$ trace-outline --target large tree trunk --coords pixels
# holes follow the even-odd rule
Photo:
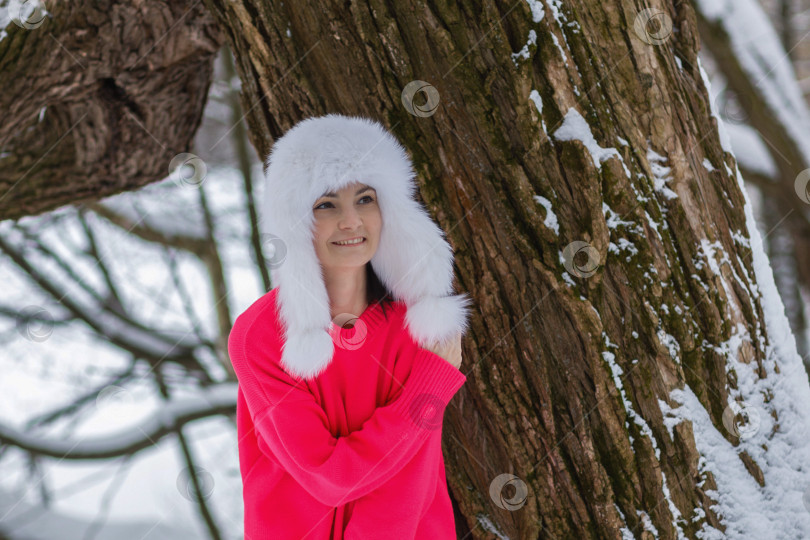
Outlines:
[[[516,2],[511,9],[485,2],[482,10],[452,5],[353,4],[350,14],[338,5],[208,1],[233,46],[243,82],[244,104],[256,149],[264,157],[276,138],[303,116],[337,110],[382,118],[413,153],[424,188],[422,194],[457,249],[459,282],[476,297],[481,312],[465,345],[466,369],[473,376],[446,418],[445,448],[451,489],[475,537],[485,537],[485,522],[512,538],[555,537],[615,537],[624,524],[640,535],[647,515],[663,538],[675,538],[678,527],[691,537],[705,520],[690,521],[694,508],[704,508],[707,522],[719,526],[705,491],[712,481],[697,472],[698,457],[689,423],[678,424],[670,438],[657,402],[687,380],[719,427],[728,392],[724,357],[704,345],[726,341],[737,322],[754,329],[757,316],[746,288],[703,290],[703,283],[720,283],[700,247],[703,241],[743,254],[731,233],[744,234],[743,197],[725,165],[736,166],[720,145],[697,63],[694,13],[682,2],[670,14],[679,30],[661,46],[651,45],[632,34],[635,11],[618,3],[574,3],[533,19],[526,4]],[[401,102],[401,90],[417,78],[435,86],[442,102],[434,115],[410,115]],[[514,512],[484,496],[501,473],[512,473],[528,486],[529,498]],[[573,135],[586,120],[599,145],[621,149],[595,158],[580,141],[548,138],[561,126]],[[577,270],[564,247],[581,240],[600,266],[591,276]],[[749,260],[735,258],[721,270],[734,285],[731,273],[754,275]],[[528,54],[509,63],[509,55],[525,46],[531,29],[537,30],[537,44],[528,43]],[[756,361],[759,347],[748,344],[741,350],[746,361]],[[533,197],[549,201],[560,230],[550,226],[552,212]],[[663,186],[665,165],[674,199]],[[715,166],[711,174],[701,163],[706,159]]]
[[[4,111],[0,128],[0,220],[38,214],[64,205],[132,190],[168,176],[174,156],[188,151],[201,121],[212,75],[212,62],[223,41],[221,32],[200,0],[172,2],[150,0],[136,3],[107,0],[74,2],[47,2],[48,15],[21,19],[22,27],[11,22],[0,36],[0,110]]]
[[[459,536],[526,538],[619,538],[624,527],[640,538],[692,537],[709,526],[724,529],[707,492],[717,487],[711,469],[700,464],[693,423],[664,417],[679,406],[671,392],[690,388],[729,445],[740,445],[740,418],[724,423],[729,401],[744,398],[737,386],[738,369],[764,377],[780,367],[775,359],[764,362],[769,345],[752,259],[742,195],[732,154],[723,146],[697,58],[699,46],[695,12],[686,1],[665,2],[666,13],[651,16],[625,1],[542,3],[483,3],[479,6],[438,3],[333,3],[206,0],[235,51],[251,138],[260,156],[265,157],[276,139],[303,117],[337,111],[380,118],[407,146],[415,160],[424,199],[456,249],[459,287],[472,293],[479,308],[464,347],[467,382],[445,418],[445,451],[450,489],[464,517]],[[433,85],[440,100],[435,111],[412,114],[403,105],[402,92],[416,79]],[[736,457],[755,480],[765,482],[759,463],[744,449]],[[675,32],[654,25],[671,20]]]

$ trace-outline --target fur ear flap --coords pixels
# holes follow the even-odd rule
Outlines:
[[[424,346],[449,339],[460,333],[464,335],[468,328],[469,306],[473,303],[471,298],[464,294],[451,296],[439,297],[428,296],[408,306],[405,320],[407,328],[411,335],[420,346]]]
[[[323,371],[329,364],[332,358],[334,350],[334,342],[329,333],[321,329],[309,330],[299,333],[293,333],[288,335],[282,348],[281,364],[292,376],[307,379],[315,377]]]

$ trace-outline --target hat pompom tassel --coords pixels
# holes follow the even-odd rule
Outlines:
[[[406,324],[411,335],[421,347],[434,343],[449,340],[457,334],[465,334],[468,328],[469,308],[473,302],[471,298],[465,294],[440,297],[429,296],[419,300],[409,306],[406,315]]]
[[[323,371],[331,361],[334,350],[333,339],[326,330],[318,329],[289,334],[283,345],[281,363],[290,375],[306,379],[314,378]]]

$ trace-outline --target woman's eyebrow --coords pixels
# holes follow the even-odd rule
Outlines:
[[[370,190],[372,190],[377,191],[373,188],[369,186],[364,186],[366,187],[362,187],[355,193],[355,197],[356,196],[364,192]],[[322,194],[321,197],[335,198],[338,196],[333,192],[329,192]]]

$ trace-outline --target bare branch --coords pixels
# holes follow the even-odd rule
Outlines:
[[[70,460],[83,460],[106,459],[132,454],[155,445],[162,438],[173,433],[176,429],[192,421],[219,415],[231,415],[235,413],[237,385],[229,382],[211,386],[190,397],[172,398],[137,426],[125,429],[119,433],[91,438],[82,438],[77,441],[30,434],[0,423],[0,442],[12,445],[35,455]]]

